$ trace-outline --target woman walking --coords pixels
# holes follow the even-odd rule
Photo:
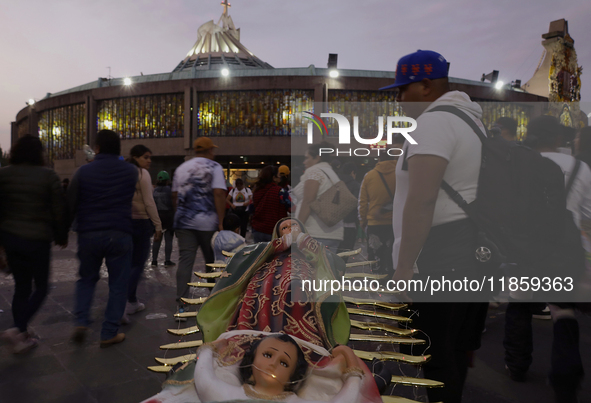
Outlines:
[[[11,150],[9,167],[0,168],[0,244],[5,248],[8,264],[14,277],[15,289],[12,304],[14,327],[2,333],[2,337],[12,345],[14,353],[25,353],[38,345],[38,339],[28,328],[29,322],[39,309],[47,296],[51,249],[51,241],[66,248],[68,240],[68,229],[65,200],[59,177],[53,170],[44,167],[43,146],[38,137],[21,137]]]
[[[267,166],[261,170],[258,181],[255,185],[253,195],[254,213],[252,217],[251,223],[253,231],[253,239],[255,243],[262,242],[270,242],[272,239],[273,230],[278,220],[287,217],[287,209],[281,202],[279,194],[282,188],[273,181],[273,166]]]
[[[154,199],[162,225],[165,244],[165,266],[175,266],[175,263],[171,261],[171,255],[173,246],[174,228],[173,230],[174,212],[172,201],[172,194],[170,184],[170,175],[165,171],[158,172],[156,187],[153,192]],[[152,252],[152,266],[158,266],[158,256],[161,244],[161,241],[154,240]]]
[[[330,227],[320,220],[316,214],[312,211],[310,205],[325,192],[340,180],[329,163],[330,159],[329,154],[321,155],[320,148],[330,147],[329,143],[324,142],[322,143],[310,145],[305,155],[304,163],[306,170],[300,179],[300,183],[292,190],[292,196],[296,201],[296,208],[295,217],[302,221],[311,235],[334,253],[336,253],[340,243],[344,237],[344,225],[343,220]]]
[[[144,269],[145,264],[148,258],[150,250],[150,239],[153,233],[155,242],[161,241],[162,237],[162,227],[153,195],[153,189],[151,179],[148,170],[151,164],[151,150],[142,145],[136,145],[130,151],[130,156],[128,161],[137,166],[138,170],[138,181],[136,184],[136,191],[132,200],[133,250],[131,272],[128,288],[128,301],[123,321],[124,323],[130,321],[126,316],[136,313],[145,309],[145,305],[138,301],[136,294],[138,284]]]

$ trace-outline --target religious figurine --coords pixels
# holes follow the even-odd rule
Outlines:
[[[307,234],[304,225],[296,219],[286,218],[278,222],[274,230],[274,239],[270,242],[246,246],[232,257],[226,269],[230,276],[221,278],[198,313],[197,320],[205,342],[211,342],[217,339],[221,333],[233,330],[256,330],[270,332],[283,332],[329,349],[338,344],[347,344],[350,331],[350,323],[346,307],[340,296],[329,292],[314,292],[301,286],[302,280],[330,280],[339,277],[346,267],[344,261]]]
[[[301,283],[305,280],[331,280],[343,274],[345,266],[343,260],[307,234],[304,225],[296,219],[287,218],[277,222],[272,242],[246,246],[232,257],[210,296],[198,312],[197,321],[205,343],[199,350],[197,360],[188,363],[166,381],[162,392],[143,403],[167,403],[223,401],[254,399],[294,402],[312,402],[323,401],[361,403],[376,403],[382,401],[371,372],[346,344],[349,338],[350,322],[346,307],[340,295],[321,291],[305,290]]]
[[[338,346],[330,353],[321,347],[315,346],[295,337],[280,333],[269,333],[253,331],[235,331],[221,335],[217,341],[204,344],[198,351],[198,359],[187,364],[185,368],[171,376],[164,384],[164,391],[142,403],[221,402],[229,402],[249,400],[263,400],[293,403],[317,403],[322,402],[345,403],[376,403],[382,401],[371,374],[363,362],[347,346]],[[233,350],[231,340],[240,334],[253,340],[240,361],[228,366],[224,361]],[[311,347],[321,358],[319,363],[309,364],[303,351]]]

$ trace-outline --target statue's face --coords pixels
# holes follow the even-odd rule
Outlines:
[[[281,236],[292,232],[292,229],[297,228],[301,233],[301,229],[297,221],[291,220],[284,220],[280,225],[279,231]]]
[[[297,361],[297,347],[291,343],[284,342],[276,338],[270,337],[266,337],[259,345],[255,354],[253,365],[253,374],[256,387],[263,387],[276,388],[278,384],[283,388],[287,385],[291,377],[295,370]]]

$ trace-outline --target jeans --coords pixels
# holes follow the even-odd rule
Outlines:
[[[249,219],[249,215],[250,215],[247,209],[247,207],[240,206],[235,209],[230,211],[234,214],[239,217],[240,221],[240,234],[242,237],[246,237],[248,223]]]
[[[253,230],[253,239],[254,243],[266,242],[270,242],[272,239],[272,234],[267,234]]]
[[[164,231],[163,236],[165,244],[165,262],[170,262],[173,245],[174,230],[170,229]],[[162,241],[154,241],[152,251],[152,261],[157,263],[158,256]]]
[[[469,354],[480,347],[480,340],[487,314],[488,303],[413,303],[411,310],[417,310],[419,314],[414,316],[412,326],[424,332],[417,336],[427,340],[426,345],[408,346],[401,347],[401,353],[423,354],[428,347],[427,354],[431,354],[431,360],[423,366],[425,378],[441,381],[446,385],[442,388],[429,388],[427,391],[430,402],[461,403],[462,393],[468,370]]]
[[[521,374],[525,374],[529,368],[532,362],[533,343],[532,326],[532,314],[534,311],[543,310],[546,304],[542,303],[533,303],[511,302],[507,305],[505,320],[505,334],[503,344],[505,351],[505,363],[511,372]]]
[[[138,285],[145,267],[146,261],[148,258],[150,250],[150,239],[154,232],[154,228],[150,219],[132,219],[133,233],[132,237],[133,247],[130,276],[129,280],[127,301],[131,303],[137,302],[137,298],[136,294]]]
[[[0,233],[0,242],[5,248],[8,263],[13,273],[15,284],[15,291],[12,303],[12,310],[14,325],[22,332],[27,331],[28,324],[31,319],[40,308],[48,293],[48,282],[50,259],[50,250],[51,242],[26,239],[12,234]],[[34,282],[35,290],[31,290]]]
[[[211,244],[211,240],[215,231],[202,231],[186,229],[177,229],[176,232],[179,248],[179,263],[176,274],[177,286],[177,302],[183,297],[188,297],[189,288],[188,283],[191,281],[193,269],[198,248],[201,247],[206,263],[214,263],[214,254]],[[213,270],[206,266],[206,272],[210,272]]]
[[[76,294],[75,321],[78,326],[87,326],[91,323],[90,316],[90,311],[93,300],[96,284],[100,278],[99,272],[104,258],[105,258],[109,276],[109,295],[101,332],[101,340],[108,340],[116,336],[119,328],[119,323],[124,313],[129,279],[133,245],[131,235],[120,231],[95,231],[78,234],[78,257],[80,261],[79,273],[80,277],[76,284]]]

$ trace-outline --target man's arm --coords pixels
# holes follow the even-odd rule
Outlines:
[[[225,215],[226,197],[226,190],[222,189],[213,189],[214,200],[219,222],[219,230],[222,231],[223,229],[223,220]]]
[[[394,280],[405,280],[413,278],[413,266],[426,240],[431,228],[436,201],[445,170],[448,164],[447,160],[441,157],[432,155],[415,155],[408,159],[409,187],[402,218],[402,231],[400,249]]]

